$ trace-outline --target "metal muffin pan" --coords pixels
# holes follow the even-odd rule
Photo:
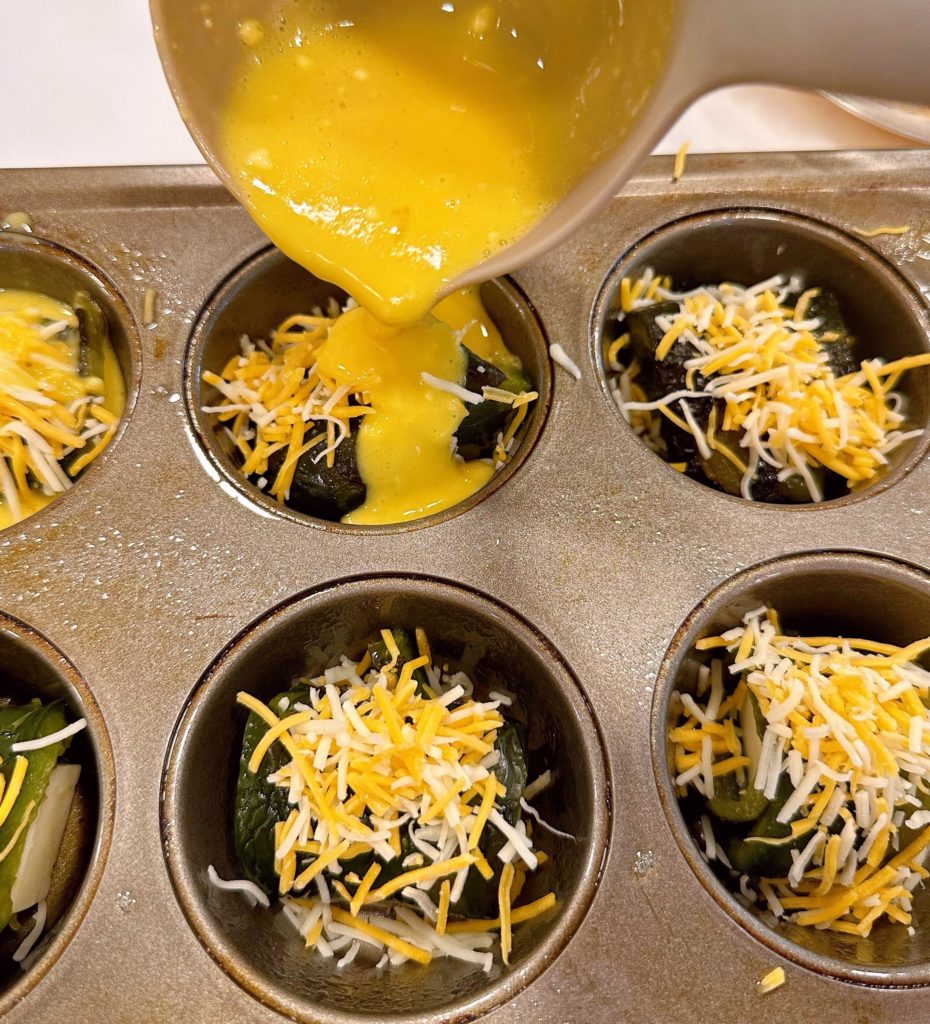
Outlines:
[[[326,309],[332,299],[342,306],[348,297],[345,291],[308,273],[273,247],[265,249],[239,267],[218,288],[205,305],[195,325],[187,351],[184,382],[184,396],[195,432],[206,454],[226,480],[247,498],[271,514],[339,531],[396,533],[445,521],[473,507],[509,479],[527,457],[543,428],[552,395],[552,367],[548,355],[547,340],[529,301],[509,279],[498,279],[482,285],[481,297],[489,314],[522,362],[539,395],[517,435],[511,459],[477,494],[447,510],[413,522],[377,527],[363,527],[316,519],[285,507],[248,481],[238,470],[230,440],[217,429],[216,417],[202,412],[203,406],[215,406],[222,399],[217,390],[201,382],[205,369],[219,374],[232,356],[238,353],[241,336],[265,337],[295,310]]]
[[[413,1021],[445,1015],[468,1016],[504,1001],[538,975],[568,942],[594,894],[604,857],[609,821],[606,773],[600,740],[579,687],[548,642],[503,606],[469,590],[422,576],[364,576],[309,592],[279,606],[231,643],[202,678],[184,714],[169,756],[162,816],[169,868],[185,913],[207,949],[249,992],[295,1019],[349,1022],[363,1014],[380,1019]],[[517,929],[511,969],[496,965],[490,974],[447,959],[378,973],[363,963],[355,970],[337,971],[331,961],[309,956],[289,925],[262,908],[248,908],[240,896],[218,892],[204,882],[210,862],[226,877],[236,876],[230,828],[244,715],[233,710],[237,691],[244,689],[270,700],[286,681],[309,670],[315,674],[337,661],[342,652],[357,653],[360,640],[377,632],[385,621],[425,628],[436,659],[460,665],[475,678],[513,690],[528,724],[526,752],[532,778],[549,768],[558,774],[554,786],[538,799],[546,819],[576,838],[538,837],[538,844],[549,851],[551,867],[528,877],[524,900],[536,899],[552,888],[559,894],[560,908]],[[567,760],[558,755],[564,749],[580,752]]]
[[[41,965],[4,996],[12,1022],[275,1022],[283,1019],[465,1021],[563,1024],[567,1021],[895,1021],[930,1017],[926,940],[919,938],[908,956],[873,950],[874,966],[803,947],[738,914],[715,879],[702,870],[667,788],[662,717],[690,631],[708,628],[772,575],[787,601],[827,564],[834,566],[826,617],[883,628],[899,613],[903,637],[926,629],[930,564],[930,472],[923,445],[860,500],[810,508],[761,507],[729,498],[681,477],[643,447],[609,405],[601,370],[602,287],[625,254],[668,224],[711,211],[764,209],[766,218],[787,226],[796,214],[824,224],[839,253],[822,267],[869,265],[875,252],[906,281],[896,324],[922,319],[930,282],[930,155],[898,152],[691,158],[682,181],[672,184],[670,160],[653,160],[592,226],[514,278],[548,340],[561,343],[583,371],[579,383],[558,370],[545,423],[521,466],[462,514],[396,532],[325,530],[261,507],[228,479],[202,447],[185,395],[185,369],[193,327],[216,289],[267,244],[206,169],[0,171],[3,212],[27,210],[39,235],[80,254],[106,276],[127,306],[126,335],[141,339],[142,358],[129,362],[130,386],[142,371],[122,436],[72,491],[28,521],[0,534],[0,610],[22,619],[60,649],[94,694],[101,718],[95,733],[102,830],[83,888]],[[306,997],[306,979],[272,978],[237,946],[246,913],[205,888],[203,858],[223,855],[221,831],[233,708],[217,721],[212,745],[206,713],[239,683],[233,667],[259,663],[260,642],[288,622],[321,648],[333,637],[310,635],[313,623],[367,624],[382,596],[418,615],[435,604],[450,645],[458,622],[483,624],[502,652],[520,642],[534,651],[524,681],[566,714],[559,755],[578,781],[563,817],[591,808],[582,848],[567,862],[560,925],[522,936],[513,972],[455,990],[448,1005],[395,992],[376,1010],[361,995],[353,1007]],[[910,224],[906,235],[845,242],[851,227]],[[776,964],[786,967],[787,984],[762,998],[755,983]],[[821,549],[883,556],[866,570],[844,555],[812,556]],[[157,292],[154,323],[141,323],[147,288]],[[906,593],[889,598],[890,578],[907,577]],[[925,419],[928,405],[917,384],[915,407]],[[866,271],[856,291],[882,285]],[[108,735],[113,748],[112,770],[99,739]]]

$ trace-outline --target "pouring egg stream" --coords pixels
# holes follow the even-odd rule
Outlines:
[[[590,0],[569,7],[516,0],[503,4],[421,0],[392,6],[357,0],[289,0],[272,19],[241,22],[243,65],[228,95],[223,118],[221,158],[250,214],[281,251],[313,273],[347,290],[362,308],[346,309],[322,331],[313,323],[314,342],[300,360],[305,375],[284,381],[269,367],[250,367],[251,347],[223,374],[204,377],[222,393],[222,416],[247,474],[284,504],[293,504],[293,480],[317,483],[323,470],[360,475],[350,502],[330,504],[344,521],[377,524],[420,518],[456,504],[479,489],[504,462],[534,392],[473,290],[451,294],[435,318],[430,312],[456,279],[531,230],[622,139],[651,92],[663,62],[672,5]],[[491,400],[509,414],[484,444],[463,457],[459,427]],[[475,356],[487,360],[495,378],[477,392],[465,386]],[[272,379],[304,400],[283,404],[280,386],[263,396],[259,385]],[[313,396],[325,398],[319,417],[309,413]],[[306,433],[315,417],[324,431]]]

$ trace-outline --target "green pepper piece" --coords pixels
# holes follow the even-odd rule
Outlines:
[[[462,347],[467,359],[464,387],[468,390],[478,393],[485,387],[503,387],[508,375],[489,361],[483,359],[463,345]]]
[[[729,844],[727,853],[735,870],[755,876],[782,877],[790,870],[792,863],[791,850],[802,848],[809,839],[812,829],[792,838],[791,823],[778,822],[777,817],[794,788],[787,773],[782,773],[775,795],[744,839],[733,839]]]
[[[495,746],[500,753],[500,757],[494,771],[505,790],[504,796],[499,799],[502,816],[513,826],[522,814],[520,802],[527,783],[527,769],[524,751],[516,727],[511,723],[506,723],[499,732]]]
[[[805,319],[820,319],[820,326],[812,332],[827,355],[829,365],[837,378],[856,371],[859,367],[854,350],[854,341],[843,318],[838,299],[833,293],[822,291],[809,302]]]
[[[2,771],[7,785],[13,772],[17,755],[11,749],[13,744],[49,735],[65,727],[67,721],[63,701],[55,701],[44,706],[38,699],[22,706],[7,705],[0,708],[0,756],[3,760]],[[27,807],[33,802],[29,820],[34,820],[35,813],[44,798],[50,775],[67,746],[66,740],[26,753],[28,766],[20,792],[7,819],[0,828],[0,849],[6,849],[22,823]],[[12,913],[11,893],[19,868],[28,832],[28,826],[22,830],[16,843],[0,864],[0,929],[7,927]]]
[[[688,341],[678,339],[662,360],[656,360],[656,352],[666,332],[657,322],[660,317],[677,315],[680,308],[678,302],[672,300],[652,304],[626,314],[622,326],[630,335],[630,352],[639,362],[642,369],[646,393],[656,397],[687,388],[687,369],[684,364],[699,353]],[[696,390],[702,390],[704,379],[700,374],[695,374]]]
[[[450,914],[459,918],[496,916],[498,904],[498,882],[503,866],[497,855],[507,841],[505,836],[490,823],[484,829],[479,845],[481,852],[494,870],[494,878],[485,880],[474,866],[469,870],[461,898],[450,906]],[[502,815],[509,824],[515,824],[522,812],[520,804],[528,779],[525,754],[517,728],[509,721],[499,732],[495,746],[501,755],[494,772],[506,791],[497,801]]]
[[[794,474],[779,482],[779,492],[786,501],[793,503],[810,503],[813,499],[811,493],[803,477],[799,474]],[[813,479],[817,482],[821,494],[826,494],[826,488],[828,477],[828,471],[825,467],[809,465],[808,470]]]
[[[455,435],[457,452],[466,461],[490,457],[498,435],[506,430],[507,421],[513,412],[511,404],[488,399],[471,407],[457,429]],[[465,386],[469,391],[480,392],[486,386],[496,387],[514,394],[519,394],[532,389],[532,384],[519,368],[507,373],[465,348],[467,363]]]
[[[94,376],[103,379],[104,369],[104,346],[108,338],[108,328],[106,316],[102,308],[86,291],[81,290],[75,296],[73,306],[77,318],[80,343],[79,348],[79,372],[81,376]]]
[[[717,450],[712,450],[709,457],[701,460],[700,467],[705,477],[713,484],[726,493],[736,496],[741,496],[742,478],[743,474],[724,454]],[[736,431],[717,431],[716,438],[738,457],[742,457],[746,454],[740,447],[740,433]]]
[[[338,521],[365,502],[367,490],[357,465],[356,436],[354,430],[336,447],[333,467],[326,466],[325,459],[315,464],[314,459],[320,452],[314,449],[306,453],[298,460],[286,505],[301,513],[329,521]],[[273,482],[286,458],[287,449],[281,449],[269,457],[267,470],[264,475],[269,482]]]
[[[715,795],[707,803],[709,811],[722,821],[743,823],[756,821],[768,806],[769,802],[762,792],[749,784],[740,790],[735,774],[731,773],[714,779]]]
[[[268,782],[267,777],[289,763],[291,756],[280,742],[273,743],[263,758],[256,773],[249,772],[248,763],[256,747],[268,729],[267,722],[251,712],[245,726],[234,808],[234,841],[235,851],[245,877],[256,883],[269,895],[277,894],[279,876],[275,868],[275,825],[286,820],[292,808],[287,798],[287,790]],[[267,706],[280,718],[289,712],[281,712],[279,705],[282,698],[288,698],[288,709],[297,701],[309,702],[309,689],[305,686],[299,686],[273,697]]]

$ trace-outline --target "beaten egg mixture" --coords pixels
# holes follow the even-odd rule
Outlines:
[[[459,381],[465,377],[466,356],[444,314],[457,323],[467,317],[474,323],[469,332],[473,343],[488,352],[502,350],[512,360],[475,292],[464,292],[448,298],[432,316],[400,329],[383,324],[361,306],[343,314],[334,324],[319,351],[317,369],[323,377],[364,390],[377,414],[365,417],[358,430],[357,453],[359,469],[368,489],[364,504],[344,518],[344,522],[369,525],[398,522],[422,517],[455,505],[479,489],[492,477],[495,468],[486,461],[465,462],[453,456],[453,436],[463,418],[463,403],[455,395],[428,385],[421,376],[424,372],[442,380]]]
[[[289,0],[272,23],[245,22],[239,29],[248,58],[230,95],[224,121],[222,159],[243,190],[247,209],[277,246],[308,270],[343,287],[383,322],[409,323],[427,314],[450,281],[525,234],[621,141],[643,106],[663,66],[673,0],[579,0],[572,4],[543,4],[522,0],[500,3],[423,0],[375,4],[367,0]]]

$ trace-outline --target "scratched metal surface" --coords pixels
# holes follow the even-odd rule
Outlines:
[[[694,157],[681,183],[671,186],[669,160],[653,160],[597,220],[556,252],[516,275],[552,340],[561,343],[583,370],[580,383],[559,372],[546,429],[521,470],[475,509],[437,525],[392,535],[356,536],[260,516],[218,485],[195,455],[181,393],[184,350],[195,315],[216,285],[264,244],[256,228],[203,168],[0,172],[0,206],[32,213],[36,233],[78,251],[110,276],[138,322],[143,352],[139,398],[123,435],[88,478],[57,504],[0,536],[0,607],[41,632],[73,662],[93,692],[112,743],[116,783],[113,835],[96,893],[76,934],[45,976],[7,1015],[14,1024],[58,1019],[71,1022],[230,1021],[270,1024],[283,1018],[245,993],[206,953],[181,912],[166,870],[159,827],[161,771],[173,729],[198,678],[230,639],[248,624],[297,592],[340,578],[372,572],[421,573],[464,583],[512,607],[551,641],[583,686],[606,744],[613,801],[607,861],[592,906],[564,952],[521,993],[483,1018],[490,1024],[680,1021],[891,1021],[930,1018],[930,991],[851,984],[805,969],[767,949],[719,908],[682,856],[661,805],[652,765],[650,719],[659,665],[678,627],[708,592],[740,570],[773,557],[829,547],[855,548],[930,567],[930,466],[923,462],[891,488],[850,506],[822,509],[764,509],[729,500],[679,476],[642,448],[610,408],[601,386],[590,322],[597,292],[613,263],[636,240],[673,218],[712,208],[764,205],[806,214],[836,226],[909,223],[907,234],[870,242],[922,290],[930,284],[930,154],[904,152]],[[781,962],[788,983],[764,999],[756,994],[757,979]],[[159,293],[157,323],[140,325],[146,288]]]

